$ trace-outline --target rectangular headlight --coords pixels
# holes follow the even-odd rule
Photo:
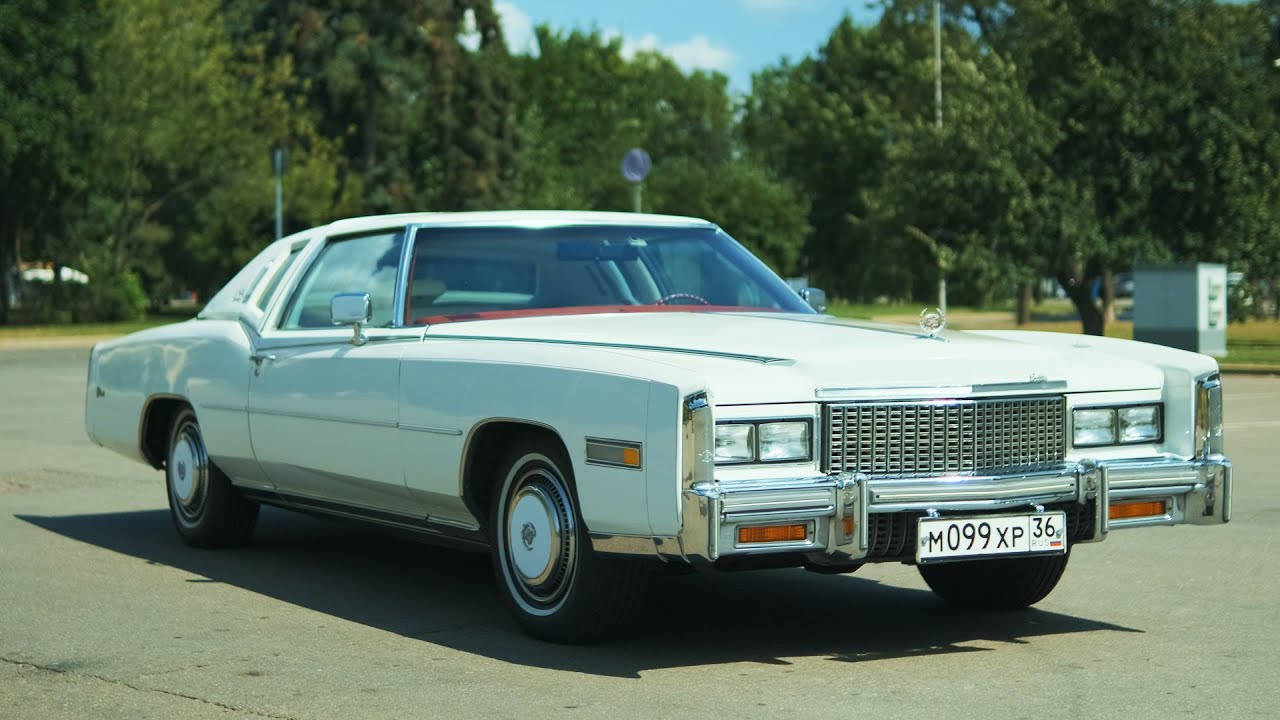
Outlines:
[[[1117,409],[1118,419],[1118,434],[1119,442],[1123,444],[1157,442],[1161,436],[1161,421],[1159,407],[1154,405],[1143,406],[1123,407]]]
[[[759,459],[763,462],[791,461],[808,460],[810,456],[810,426],[808,422],[799,421],[797,422],[778,422],[760,423],[759,428]]]
[[[755,450],[755,426],[751,424],[720,424],[715,426],[715,443],[714,458],[715,462],[751,462],[756,459]]]
[[[1116,444],[1116,411],[1112,408],[1082,408],[1073,410],[1073,444],[1077,447],[1084,447]]]

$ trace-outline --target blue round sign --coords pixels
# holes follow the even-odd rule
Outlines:
[[[624,155],[621,167],[623,177],[629,182],[638,183],[643,181],[651,169],[651,160],[649,156],[643,149],[633,148]]]

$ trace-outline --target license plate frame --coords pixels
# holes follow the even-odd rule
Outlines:
[[[917,525],[916,563],[923,564],[980,558],[1017,557],[1065,554],[1067,550],[1066,525],[1066,513],[1059,511],[1036,513],[920,518]]]

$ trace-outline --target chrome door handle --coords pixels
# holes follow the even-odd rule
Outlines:
[[[261,373],[263,363],[276,360],[277,355],[271,354],[253,354],[248,357],[254,364],[254,375],[258,377]]]

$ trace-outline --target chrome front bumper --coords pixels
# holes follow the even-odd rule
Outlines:
[[[683,492],[681,533],[676,538],[625,538],[593,537],[596,549],[604,553],[657,555],[672,562],[711,563],[728,556],[782,553],[806,553],[806,561],[820,565],[903,559],[905,554],[874,553],[870,536],[872,525],[902,514],[913,539],[915,517],[971,513],[995,514],[1055,506],[1080,516],[1082,532],[1072,543],[1102,541],[1111,529],[1174,524],[1220,524],[1230,520],[1231,464],[1224,456],[1216,455],[1190,460],[1160,458],[1101,462],[1084,460],[1052,471],[1010,476],[882,479],[854,473],[748,481],[695,483]],[[743,545],[737,539],[740,525],[802,524],[809,528],[805,540]],[[1163,500],[1167,511],[1164,515],[1118,520],[1109,518],[1110,503],[1121,500]]]

